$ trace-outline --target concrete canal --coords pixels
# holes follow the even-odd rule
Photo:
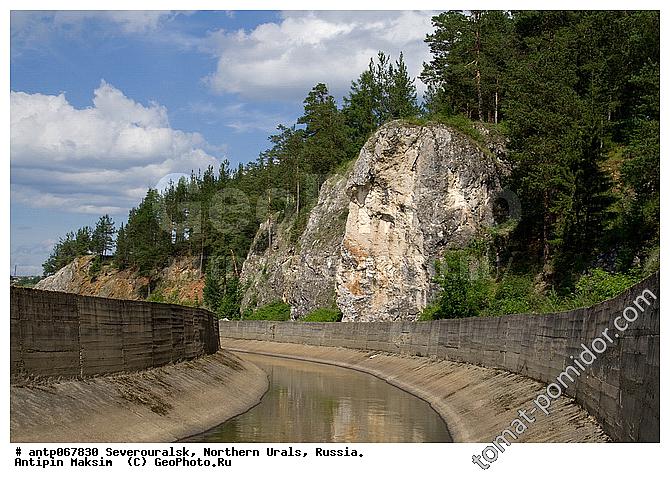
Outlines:
[[[371,375],[349,369],[323,364],[255,354],[239,354],[262,369],[269,375],[270,388],[259,404],[245,413],[203,433],[183,440],[190,442],[450,442],[451,438],[444,422],[428,403]]]

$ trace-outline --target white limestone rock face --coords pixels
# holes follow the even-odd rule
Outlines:
[[[346,187],[349,200],[348,215],[336,275],[337,305],[343,313],[343,321],[366,321],[415,320],[430,300],[435,288],[431,281],[434,275],[434,265],[445,249],[464,246],[483,228],[493,224],[493,202],[501,190],[500,179],[505,170],[503,163],[460,132],[442,125],[415,126],[397,120],[384,126],[367,141],[356,161]]]
[[[79,257],[69,264],[63,267],[54,274],[39,281],[34,288],[37,289],[51,291],[60,291],[64,292],[77,293],[77,288],[75,285],[79,275],[85,268],[87,270],[94,257],[93,256]]]
[[[338,306],[347,321],[415,320],[434,294],[434,264],[446,248],[465,246],[481,228],[493,224],[492,203],[500,189],[500,180],[506,169],[504,163],[489,151],[500,152],[500,146],[492,144],[485,149],[460,132],[440,124],[417,126],[401,121],[394,121],[383,126],[370,138],[349,170],[332,176],[321,185],[317,205],[311,210],[305,230],[296,235],[291,218],[279,223],[262,224],[243,267],[241,279],[245,290],[243,308],[254,308],[280,299],[292,306],[292,318],[299,318],[316,308]],[[268,246],[268,231],[273,242]]]
[[[241,281],[246,288],[242,303],[243,311],[279,300],[291,305],[291,317],[297,319],[316,309],[335,306],[335,275],[340,257],[340,252],[349,201],[345,189],[349,173],[331,175],[321,186],[317,203],[311,211],[304,231],[300,234],[295,232],[295,217],[279,223],[264,223],[260,227],[242,268]],[[269,233],[273,241],[268,247]]]

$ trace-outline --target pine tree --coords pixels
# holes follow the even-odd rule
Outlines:
[[[377,115],[378,107],[378,86],[375,84],[373,59],[370,59],[370,65],[368,69],[359,75],[358,80],[352,82],[348,97],[344,97],[343,108],[343,112],[347,124],[350,129],[352,140],[352,146],[351,153],[352,157],[362,146],[369,136],[379,125],[379,120]]]
[[[91,236],[92,251],[101,256],[105,255],[114,247],[114,235],[116,231],[114,227],[114,223],[109,216],[106,214],[101,216],[96,225]]]
[[[395,63],[395,65],[390,71],[390,76],[388,88],[389,90],[388,96],[389,100],[389,111],[387,116],[391,119],[400,119],[410,117],[418,114],[419,110],[417,104],[417,94],[414,79],[410,79],[404,59],[402,51]]]
[[[116,264],[121,270],[127,267],[129,263],[129,258],[128,243],[125,230],[123,222],[117,232],[115,247],[115,253],[114,255]]]
[[[563,26],[572,24],[572,19],[564,12],[532,13],[519,14],[516,21],[519,38],[518,55],[511,75],[510,94],[506,115],[510,122],[512,157],[517,163],[514,175],[515,187],[523,203],[523,218],[520,224],[531,246],[538,250],[545,272],[552,273],[556,267],[552,263],[564,240],[566,229],[574,214],[575,173],[572,164],[580,157],[577,122],[580,118],[578,107],[582,104],[574,87],[577,77],[576,56],[569,35],[556,35],[562,31],[567,34]]]
[[[43,264],[43,271],[45,276],[52,275],[62,268],[76,259],[77,257],[90,254],[92,250],[92,245],[91,236],[92,230],[88,226],[79,228],[76,232],[68,232],[65,236],[60,238],[53,248],[48,258]]]
[[[219,279],[219,275],[210,263],[210,266],[206,272],[205,279],[205,284],[203,290],[203,300],[206,307],[215,312],[218,310],[222,295],[221,287]]]
[[[511,46],[513,38],[513,20],[508,13],[497,11],[480,11],[474,10],[469,12],[457,11],[448,11],[432,18],[435,33],[427,35],[426,39],[433,57],[431,61],[425,64],[420,78],[429,86],[430,98],[427,103],[431,113],[448,115],[459,114],[481,121],[498,122],[506,86],[506,66],[513,53]]]
[[[293,193],[296,213],[300,211],[301,207],[305,205],[304,200],[301,204],[301,181],[305,170],[303,156],[305,132],[301,129],[296,129],[295,125],[289,128],[281,124],[277,126],[278,133],[270,136],[269,139],[273,144],[271,148],[264,153],[265,159],[269,162],[274,161],[277,165],[275,172],[271,173],[276,179],[276,186]],[[269,164],[265,169],[272,170]]]
[[[622,201],[621,215],[613,230],[616,235],[616,242],[620,249],[618,264],[624,268],[633,265],[635,257],[643,258],[660,243],[660,76],[659,63],[654,59],[650,59],[649,63],[643,66],[636,75],[631,76],[629,85],[634,88],[639,101],[632,120],[628,145],[624,152],[624,160],[621,170],[625,197]]]
[[[243,293],[241,287],[238,277],[234,276],[229,278],[228,278],[226,286],[219,303],[217,313],[219,317],[231,319],[239,319],[241,314],[240,313]]]
[[[170,252],[171,241],[169,232],[165,229],[161,215],[160,196],[156,190],[149,189],[145,197],[136,209],[131,210],[125,230],[125,234],[129,251],[129,263],[139,269],[141,274],[150,275],[167,262]]]
[[[371,133],[382,124],[391,120],[415,116],[419,111],[416,98],[416,88],[413,80],[409,76],[402,51],[394,64],[386,53],[379,51],[376,62],[371,59],[367,70],[362,73],[356,81],[352,82],[349,95],[344,98],[343,111],[347,124],[351,131],[353,154],[360,148]]]
[[[474,50],[475,36],[467,15],[459,11],[447,11],[432,18],[432,22],[435,29],[434,33],[427,35],[425,42],[429,44],[432,60],[424,65],[420,78],[426,85],[431,86],[434,92],[440,92],[441,103],[433,106],[433,113],[448,114],[462,113],[468,117],[472,117],[473,108],[476,104],[476,94],[474,78],[471,68],[473,64],[472,50]]]
[[[91,229],[87,226],[81,228],[77,230],[74,241],[75,245],[75,251],[80,255],[84,255],[89,253],[93,251],[92,244],[92,236]]]
[[[304,114],[298,119],[298,123],[305,125],[305,135],[304,158],[307,165],[316,176],[324,176],[347,158],[347,149],[348,141],[347,130],[343,116],[338,109],[334,99],[329,93],[326,84],[318,83],[310,92],[304,101]]]

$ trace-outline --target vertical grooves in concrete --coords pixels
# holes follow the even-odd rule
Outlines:
[[[12,382],[28,376],[54,376],[79,377],[145,369],[215,353],[219,348],[218,327],[212,313],[202,309],[172,305],[81,296],[72,294],[11,287],[10,338],[10,372]]]

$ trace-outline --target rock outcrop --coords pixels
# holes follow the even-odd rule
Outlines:
[[[395,320],[414,320],[428,303],[434,290],[432,282],[435,262],[446,248],[460,247],[468,243],[482,228],[493,224],[493,202],[500,191],[501,162],[463,134],[443,125],[413,126],[398,121],[387,125],[370,138],[361,151],[346,187],[349,198],[349,211],[336,278],[337,302],[346,320],[364,321]]]
[[[465,246],[483,229],[494,224],[493,203],[501,190],[501,180],[508,169],[503,161],[504,144],[482,129],[478,137],[491,139],[483,144],[453,128],[435,123],[417,125],[402,121],[393,121],[383,126],[371,136],[352,165],[327,179],[320,187],[318,200],[305,223],[303,215],[287,215],[277,223],[278,213],[260,227],[244,263],[240,278],[244,291],[242,311],[280,300],[290,305],[292,318],[297,319],[318,308],[339,308],[345,321],[392,321],[415,320],[435,295],[434,272],[435,261],[441,258],[445,249]],[[144,299],[149,292],[149,279],[131,270],[120,271],[104,263],[98,272],[92,255],[77,259],[54,275],[39,282],[34,288],[125,299]],[[204,281],[196,258],[180,258],[153,278],[151,292],[157,300],[179,303],[201,303]]]
[[[149,278],[141,275],[135,270],[130,269],[120,270],[109,264],[103,264],[97,274],[93,269],[95,255],[79,257],[56,273],[42,280],[35,285],[36,289],[55,291],[60,291],[85,295],[134,300],[144,300],[149,292]],[[197,258],[184,257],[176,259],[159,273],[152,284],[152,293],[157,294],[166,301],[178,303],[196,303],[202,300],[202,293],[205,278],[201,276]]]
[[[299,318],[317,308],[335,306],[335,288],[336,272],[340,257],[340,249],[343,236],[349,202],[345,188],[348,177],[348,171],[343,174],[335,174],[325,181],[321,187],[317,204],[311,211],[303,232],[297,238],[296,227],[298,221],[295,217],[278,224],[266,222],[260,227],[243,266],[241,277],[242,285],[248,287],[242,302],[243,308],[259,306],[278,300],[291,304],[293,318]]]
[[[316,308],[337,305],[347,321],[415,320],[434,294],[434,264],[447,248],[464,246],[482,229],[493,224],[493,203],[501,189],[501,179],[507,170],[505,163],[490,151],[500,153],[500,142],[484,147],[457,130],[440,124],[414,125],[401,121],[393,121],[380,128],[366,143],[352,168],[327,180],[321,188],[317,205],[310,213],[308,223],[297,243],[291,242],[292,222],[262,225],[242,270],[242,279],[248,288],[242,305],[247,307],[265,304],[278,299],[292,305],[292,317],[297,318]]]
[[[106,266],[94,278],[91,274],[95,256],[89,255],[77,258],[54,274],[45,278],[36,284],[34,288],[42,290],[57,291],[86,295],[123,299],[137,300],[143,298],[140,294],[141,289],[148,285],[148,278],[138,276],[131,270],[119,271]]]

